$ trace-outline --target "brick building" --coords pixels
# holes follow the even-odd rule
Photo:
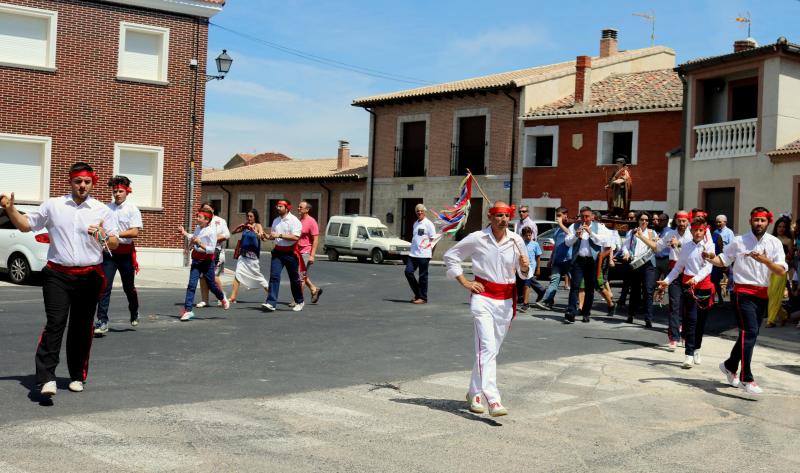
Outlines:
[[[522,196],[521,181],[523,168],[520,158],[521,141],[524,137],[524,127],[520,117],[526,111],[536,109],[568,96],[575,90],[576,61],[558,63],[357,99],[352,104],[370,111],[370,167],[367,185],[368,212],[381,218],[395,232],[407,240],[415,217],[413,210],[416,203],[423,202],[430,208],[439,209],[452,204],[466,168],[471,169],[490,198],[518,202]],[[671,49],[660,46],[619,52],[616,30],[604,30],[600,42],[600,55],[593,58],[592,82],[600,81],[614,74],[631,73],[673,67],[675,54]],[[485,221],[486,206],[479,195],[473,199],[468,229],[478,229]],[[448,247],[449,241],[437,246],[437,254]]]
[[[90,162],[102,179],[95,197],[109,201],[104,182],[114,174],[128,175],[132,181],[131,199],[143,210],[144,232],[138,240],[140,262],[145,265],[180,266],[183,262],[183,240],[176,237],[175,226],[186,223],[190,161],[201,167],[208,19],[222,10],[224,0],[125,0],[103,1],[63,0],[0,0],[0,104],[0,189],[14,191],[20,202],[39,203],[49,197],[68,192],[67,170],[74,161]],[[196,203],[200,196],[199,186],[191,197]]]
[[[318,221],[322,234],[330,215],[353,214],[365,214],[365,188],[367,165],[367,158],[351,156],[346,142],[341,142],[336,159],[321,159],[273,160],[221,170],[206,170],[203,175],[202,188],[203,200],[212,202],[231,228],[244,222],[247,211],[254,207],[259,213],[262,225],[267,228],[277,214],[274,208],[278,200],[287,199],[296,207],[300,200],[307,200],[312,206],[311,215]],[[233,236],[230,247],[239,236]]]
[[[568,97],[530,111],[524,115],[522,202],[530,206],[531,214],[538,218],[553,219],[556,207],[564,206],[574,212],[584,204],[598,210],[607,210],[607,198],[604,186],[615,171],[614,158],[623,155],[627,157],[633,179],[632,210],[673,211],[667,203],[668,152],[680,146],[682,84],[677,74],[669,69],[614,75],[594,83],[582,79],[591,75],[591,57],[577,57],[579,79],[574,93]]]

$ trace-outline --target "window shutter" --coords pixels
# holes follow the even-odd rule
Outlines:
[[[16,14],[0,11],[0,62],[37,66],[48,66],[48,42],[49,20],[45,18]]]
[[[19,141],[7,140],[0,138],[0,181],[0,189],[14,192],[16,201],[42,201],[48,197],[43,195],[43,170],[45,147],[44,143],[34,143]]]
[[[152,34],[130,30],[125,30],[125,36],[124,49],[122,53],[120,74],[125,77],[153,80],[161,80],[162,76],[161,72],[162,62],[161,58],[163,35],[157,34]]]
[[[121,149],[119,155],[119,174],[128,177],[132,182],[131,186],[133,191],[129,198],[137,207],[157,207],[156,185],[157,179],[157,166],[158,158],[156,153],[143,151]]]

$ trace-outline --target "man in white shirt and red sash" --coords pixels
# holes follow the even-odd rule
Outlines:
[[[788,269],[780,240],[766,232],[768,226],[773,220],[773,214],[764,207],[756,207],[751,211],[750,218],[751,232],[737,236],[724,249],[720,255],[714,255],[712,251],[703,255],[716,266],[728,267],[735,262],[731,271],[735,282],[733,297],[740,333],[728,359],[718,366],[725,375],[728,383],[735,387],[740,387],[750,394],[760,394],[764,390],[755,382],[751,369],[752,355],[758,333],[768,307],[768,290],[771,274],[784,275]],[[737,379],[737,371],[741,362],[741,368]]]
[[[305,266],[297,244],[302,232],[302,225],[298,218],[291,213],[291,203],[285,200],[280,200],[276,205],[278,216],[272,222],[271,231],[266,238],[276,241],[275,246],[271,254],[271,261],[268,297],[262,308],[269,312],[276,311],[282,269],[285,267],[289,276],[290,286],[294,301],[293,311],[302,311],[304,304],[302,285],[304,281],[301,274],[305,272]]]
[[[691,225],[692,241],[683,244],[677,262],[665,279],[658,282],[660,292],[664,290],[674,281],[678,279],[683,292],[681,300],[681,306],[683,335],[685,342],[685,357],[683,368],[688,369],[701,363],[700,352],[705,325],[710,308],[713,303],[714,285],[711,280],[711,273],[713,265],[704,258],[705,253],[714,252],[714,245],[705,239],[708,226],[705,218],[699,216],[694,218]]]
[[[55,370],[59,362],[59,355],[65,328],[69,325],[66,346],[67,363],[70,377],[69,391],[78,392],[83,390],[88,371],[89,356],[93,335],[93,319],[99,295],[105,284],[102,262],[103,248],[114,251],[119,243],[114,215],[106,205],[90,196],[93,187],[98,181],[97,175],[87,163],[77,162],[70,169],[69,176],[70,194],[48,199],[35,211],[22,216],[14,206],[14,193],[7,197],[0,194],[0,203],[16,228],[23,232],[36,231],[46,228],[49,233],[48,263],[43,272],[43,294],[47,322],[39,340],[35,358],[37,383],[41,385],[40,394],[53,397],[57,391]]]
[[[469,410],[474,413],[484,413],[481,397],[485,396],[490,415],[495,417],[506,415],[508,410],[502,405],[496,381],[496,358],[515,313],[516,291],[516,274],[525,279],[531,276],[528,257],[522,238],[508,229],[509,220],[513,217],[514,209],[504,202],[498,200],[488,212],[489,227],[470,234],[446,252],[443,258],[446,264],[448,277],[454,278],[471,293],[470,306],[474,324],[476,357],[467,396],[470,405]],[[461,263],[467,258],[471,258],[474,282],[464,278]]]
[[[132,191],[130,186],[131,182],[126,176],[114,176],[107,185],[112,188],[113,202],[107,205],[115,215],[119,231],[119,247],[111,254],[103,252],[103,267],[107,283],[97,307],[97,321],[95,325],[94,334],[98,336],[104,336],[108,331],[108,312],[113,282],[117,271],[119,271],[123,288],[127,298],[131,326],[138,326],[139,320],[138,310],[139,306],[138,296],[134,282],[135,275],[139,270],[134,242],[143,226],[141,214],[138,208],[132,203],[127,201],[127,197]]]

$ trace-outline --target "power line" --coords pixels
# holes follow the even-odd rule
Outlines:
[[[307,60],[356,73],[373,77],[418,85],[429,85],[434,84],[434,82],[363,67],[320,56],[289,47],[276,43],[214,23],[210,22],[209,24],[234,35]]]

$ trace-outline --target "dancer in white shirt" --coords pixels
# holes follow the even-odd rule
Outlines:
[[[683,368],[689,369],[695,364],[699,365],[701,361],[700,354],[705,325],[710,308],[713,303],[714,287],[710,277],[713,265],[704,258],[705,253],[714,253],[714,245],[705,239],[708,226],[704,217],[695,217],[691,225],[692,241],[683,245],[675,265],[665,279],[658,282],[659,291],[663,292],[675,279],[680,282],[682,290],[681,307],[683,334],[685,342],[685,357]]]
[[[733,297],[740,333],[728,359],[719,365],[729,384],[740,387],[750,394],[760,394],[764,390],[755,382],[751,369],[752,354],[760,327],[766,314],[768,303],[768,290],[771,274],[784,275],[788,269],[780,240],[766,232],[768,226],[773,220],[773,214],[764,207],[755,207],[750,214],[751,231],[745,235],[736,236],[720,255],[714,255],[712,251],[704,256],[716,266],[728,267],[735,262],[731,271],[735,283]],[[741,368],[738,379],[736,374],[741,362]]]
[[[271,255],[271,263],[268,296],[262,308],[267,311],[271,312],[276,310],[282,270],[285,266],[289,277],[290,287],[294,301],[293,311],[301,311],[304,306],[303,292],[302,287],[304,280],[301,274],[305,272],[305,266],[297,244],[302,232],[302,225],[299,219],[291,213],[291,202],[281,199],[276,205],[278,215],[271,224],[271,232],[265,237],[276,242]]]
[[[444,254],[448,277],[454,278],[471,293],[470,307],[474,322],[476,355],[467,397],[470,404],[470,412],[483,413],[482,396],[486,397],[490,415],[495,417],[506,415],[508,410],[502,405],[496,381],[496,358],[514,316],[516,296],[515,291],[515,274],[526,280],[530,275],[529,261],[522,237],[508,230],[508,222],[513,216],[513,209],[504,202],[498,200],[488,212],[489,227],[469,234]],[[474,282],[464,278],[461,263],[467,258],[471,258]]]
[[[15,209],[13,192],[9,197],[0,194],[0,203],[14,226],[23,232],[36,231],[46,228],[49,234],[48,263],[43,272],[43,293],[47,323],[40,337],[35,358],[37,383],[41,385],[40,394],[53,397],[57,391],[55,370],[59,362],[59,355],[65,328],[69,325],[66,346],[67,363],[70,377],[69,390],[75,392],[83,391],[88,372],[90,350],[93,336],[92,322],[100,293],[106,284],[102,265],[104,248],[113,251],[119,244],[118,231],[114,215],[108,207],[89,195],[99,179],[89,164],[78,162],[70,167],[69,178],[71,194],[48,199],[35,211],[22,215]]]
[[[225,310],[229,310],[230,302],[215,281],[214,258],[218,232],[210,223],[213,218],[213,214],[205,210],[205,207],[201,205],[201,210],[197,212],[196,217],[197,225],[193,234],[189,234],[183,227],[179,227],[180,233],[192,244],[190,275],[186,293],[184,306],[180,319],[182,321],[188,321],[194,318],[192,307],[197,286],[198,280],[205,280],[209,289],[218,299]]]

